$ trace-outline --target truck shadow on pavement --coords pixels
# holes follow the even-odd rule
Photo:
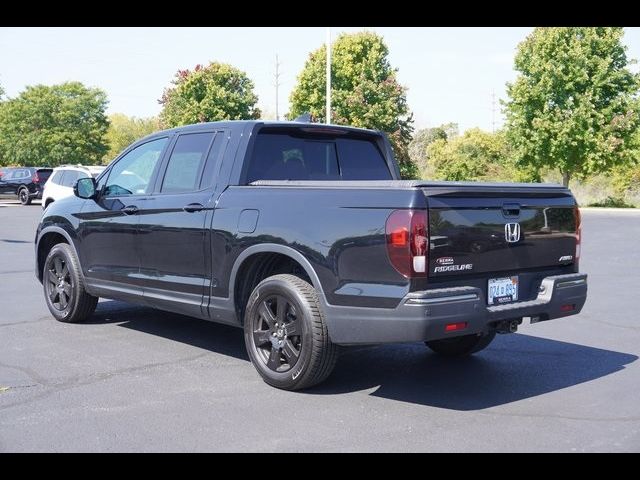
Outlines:
[[[307,395],[336,395],[372,389],[372,396],[416,404],[453,410],[466,411],[485,409],[545,394],[601,378],[621,370],[638,359],[635,355],[521,334],[498,335],[489,348],[471,357],[458,359],[446,359],[432,353],[421,343],[401,344],[372,347],[344,347],[333,374],[322,384],[298,394]],[[242,330],[157,310],[109,301],[101,302],[91,323],[118,323],[123,327],[195,346],[212,352],[248,361]]]
[[[334,373],[326,383],[317,387],[314,393],[335,394],[378,387],[371,395],[383,398],[453,410],[466,411],[485,409],[545,394],[597,379],[621,370],[639,358],[635,355],[520,334],[498,335],[493,343],[484,351],[469,357],[456,359],[444,358],[432,353],[422,343],[382,346],[344,352]]]

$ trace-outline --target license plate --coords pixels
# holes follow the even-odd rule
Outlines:
[[[489,305],[502,304],[517,301],[518,297],[518,276],[513,276],[504,278],[488,279],[488,293],[487,297]]]

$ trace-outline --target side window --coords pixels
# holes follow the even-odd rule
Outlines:
[[[64,171],[61,170],[56,172],[55,173],[51,179],[51,181],[53,184],[60,185],[62,184],[62,178],[64,174]]]
[[[22,169],[18,169],[13,172],[13,174],[11,178],[15,180],[20,180],[29,176],[28,174],[28,170]]]
[[[200,176],[206,155],[214,135],[212,132],[202,133],[184,134],[179,136],[174,148],[169,159],[161,188],[161,193],[179,193],[199,190]]]
[[[212,187],[215,183],[217,171],[216,169],[220,155],[223,151],[227,134],[221,131],[216,133],[212,146],[207,157],[200,185],[200,189],[206,189]]]
[[[166,137],[147,142],[137,147],[130,151],[117,161],[117,162],[111,169],[103,191],[103,195],[108,196],[119,196],[137,194],[145,194],[152,176],[155,168],[160,158],[168,139]]]

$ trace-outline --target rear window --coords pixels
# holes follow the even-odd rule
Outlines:
[[[274,132],[264,131],[257,135],[247,173],[247,183],[259,180],[386,180],[392,178],[383,155],[374,141],[363,137],[346,137],[314,134]]]
[[[49,177],[52,173],[52,169],[38,169],[37,172],[38,176],[40,179],[40,183],[44,183]]]

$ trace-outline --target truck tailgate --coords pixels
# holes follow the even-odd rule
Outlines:
[[[516,272],[521,270],[563,266],[574,263],[576,252],[576,232],[577,218],[575,210],[575,202],[568,189],[554,185],[504,184],[500,185],[452,183],[447,185],[421,186],[428,202],[430,247],[429,258],[429,277],[451,276],[455,277],[486,272]]]

